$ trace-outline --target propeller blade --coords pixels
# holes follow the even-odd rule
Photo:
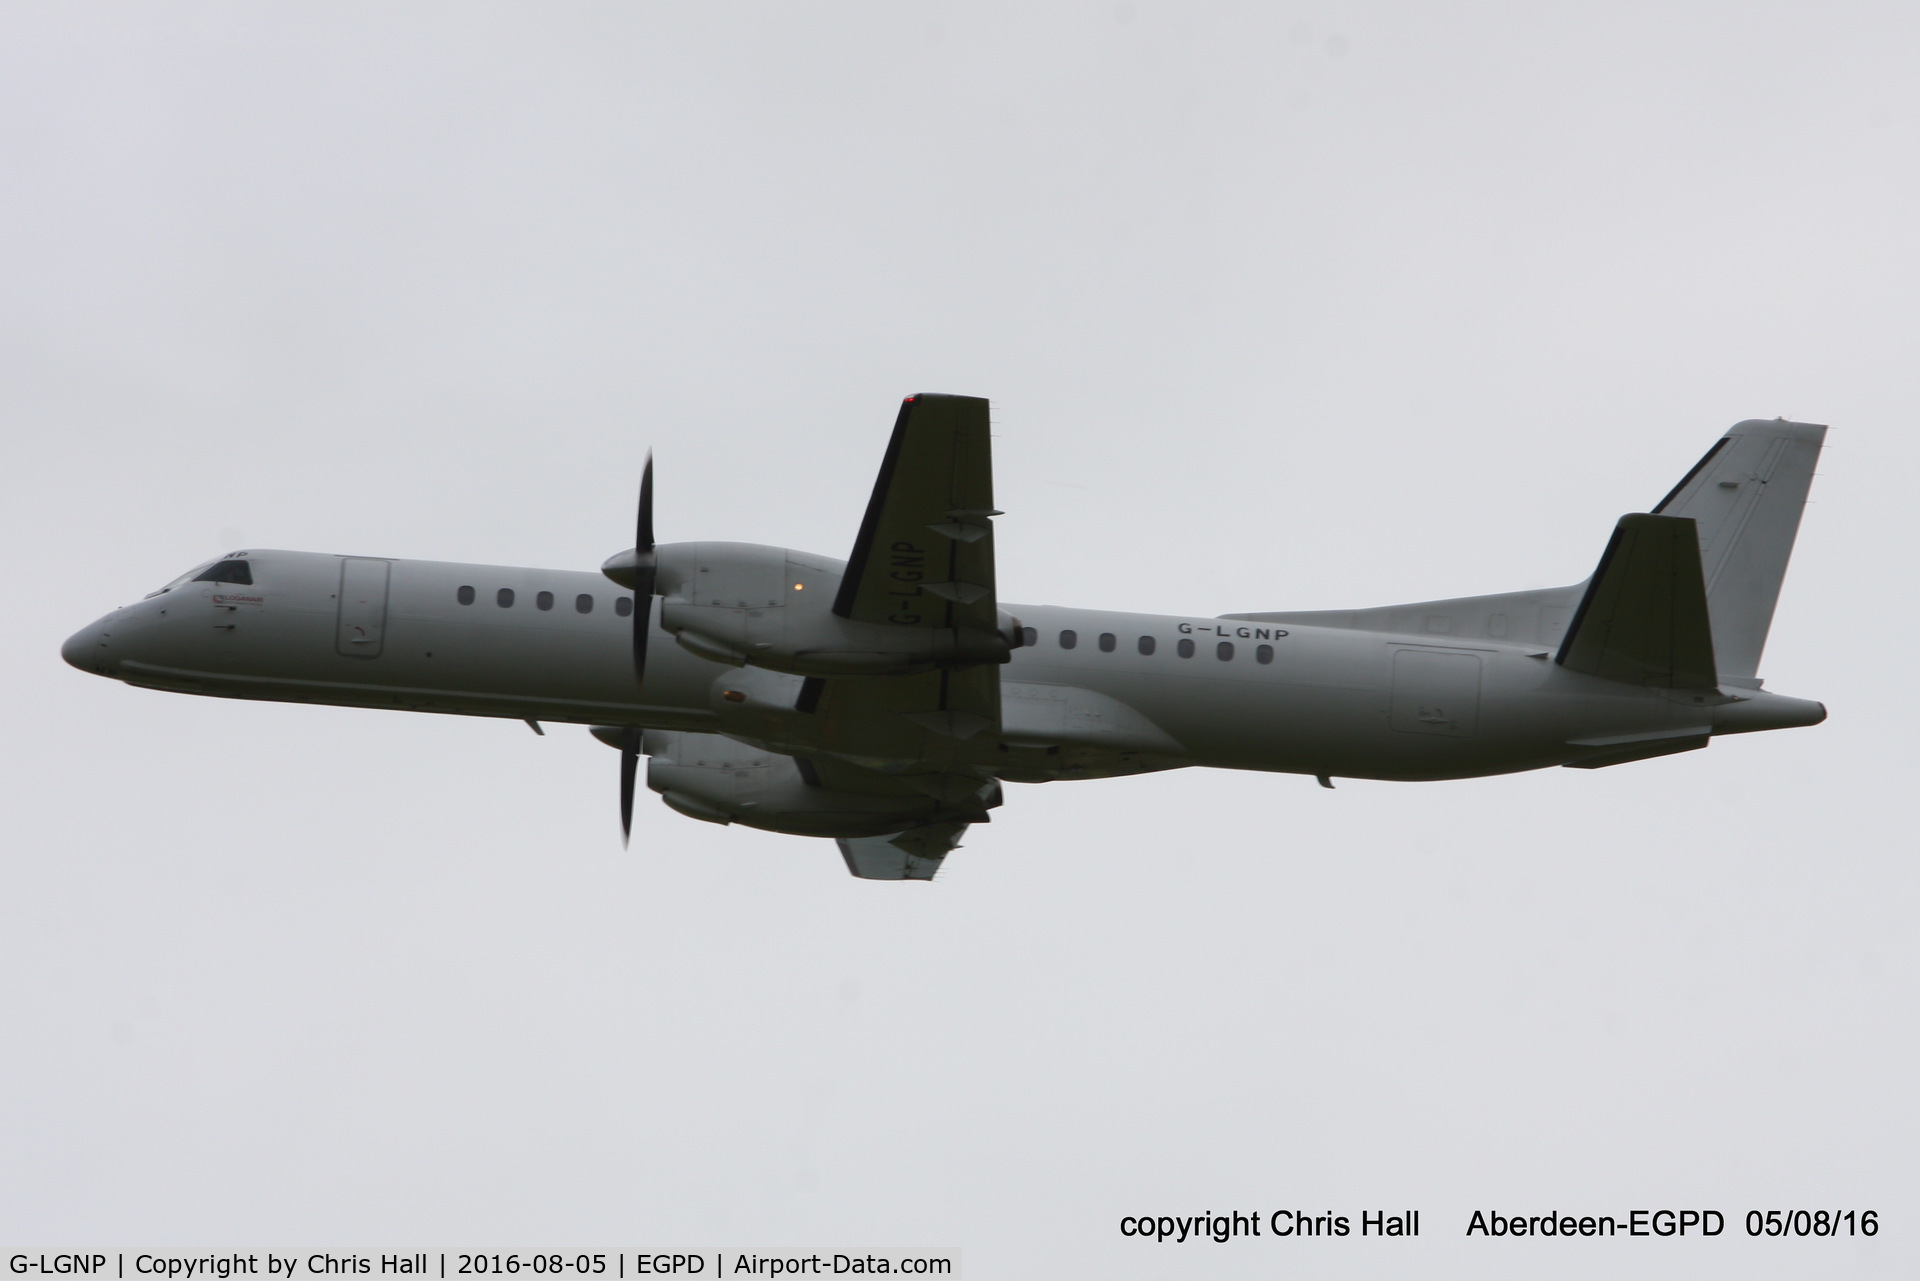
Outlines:
[[[639,756],[643,733],[638,729],[629,727],[623,730],[621,745],[621,818],[624,849],[630,841]]]
[[[653,524],[653,459],[649,450],[641,479],[634,552],[634,598],[632,646],[636,683],[644,683],[653,601],[657,578]],[[621,820],[624,848],[630,845],[633,810],[643,735],[639,728],[627,727],[621,733]]]
[[[655,545],[652,516],[653,500],[653,458],[650,450],[645,463],[641,485],[635,545],[637,551],[643,553],[651,552]]]
[[[644,683],[651,616],[651,601],[654,594],[657,576],[653,527],[653,458],[649,450],[642,476],[636,529],[633,634],[632,644],[636,682]]]

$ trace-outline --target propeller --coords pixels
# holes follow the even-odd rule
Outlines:
[[[633,588],[635,595],[633,646],[636,682],[644,682],[651,613],[651,600],[655,589],[657,574],[653,528],[653,459],[649,451],[644,468],[641,482],[634,549]]]
[[[642,735],[639,729],[628,727],[621,732],[621,815],[624,849],[630,840],[633,806],[635,796],[638,764]]]
[[[641,481],[631,573],[634,597],[632,649],[636,684],[644,684],[653,597],[657,578],[657,566],[653,528],[653,459],[649,451]],[[630,841],[638,764],[643,739],[641,729],[626,726],[621,735],[621,820],[624,848]]]

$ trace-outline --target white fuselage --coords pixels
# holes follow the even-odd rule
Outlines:
[[[1752,691],[1721,705],[1567,671],[1540,638],[1514,640],[1028,606],[1004,606],[1034,637],[1001,666],[1002,732],[955,745],[956,758],[1014,780],[1094,776],[1191,765],[1399,780],[1466,778],[1575,762],[1620,744],[1699,732],[1725,733],[1813,722],[1819,705]],[[252,584],[186,581],[108,616],[69,640],[63,654],[76,666],[144,686],[210,695],[722,734],[783,752],[878,756],[819,716],[795,710],[801,677],[714,662],[679,647],[655,622],[644,689],[634,681],[631,620],[615,608],[632,597],[599,573],[257,550],[248,554]]]

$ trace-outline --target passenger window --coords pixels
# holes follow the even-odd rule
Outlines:
[[[1181,639],[1178,643],[1176,648],[1179,658],[1192,658],[1195,652],[1194,642],[1190,639]]]
[[[1077,632],[1069,629],[1059,632],[1059,644],[1061,648],[1070,650],[1077,646]]]
[[[1116,647],[1116,636],[1111,633],[1102,633],[1098,639],[1098,646],[1101,652],[1112,653]]]
[[[1271,664],[1274,656],[1274,650],[1272,646],[1267,644],[1257,646],[1255,656],[1257,662],[1261,664]]]
[[[1037,629],[1030,627],[1021,627],[1020,634],[1022,647],[1037,647],[1038,639]]]
[[[192,581],[251,585],[253,581],[250,570],[250,562],[243,560],[222,560],[209,567],[195,577]]]
[[[617,614],[622,617],[630,616],[633,611],[633,600],[629,597],[617,597],[615,604],[615,609]]]
[[[1217,658],[1222,661],[1231,661],[1234,656],[1235,648],[1231,641],[1220,641],[1216,647]]]
[[[456,595],[458,602],[462,605],[472,605],[477,597],[474,587],[467,585],[463,585],[458,588]]]
[[[536,597],[536,608],[542,611],[550,611],[554,603],[553,593],[549,591],[540,591]]]
[[[1139,653],[1143,655],[1151,655],[1155,652],[1157,643],[1155,638],[1151,636],[1140,636],[1137,643]]]
[[[496,596],[498,606],[502,608],[509,608],[514,604],[515,592],[509,588],[498,589]]]
[[[581,614],[591,614],[594,604],[594,598],[588,594],[581,594],[576,597],[575,607],[577,612]]]

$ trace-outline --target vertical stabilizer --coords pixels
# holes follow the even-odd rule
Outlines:
[[[1758,666],[1827,427],[1778,419],[1741,421],[1709,451],[1653,511],[1659,515],[1690,518],[1697,524],[1712,633],[1712,646],[1723,682],[1756,687]]]

